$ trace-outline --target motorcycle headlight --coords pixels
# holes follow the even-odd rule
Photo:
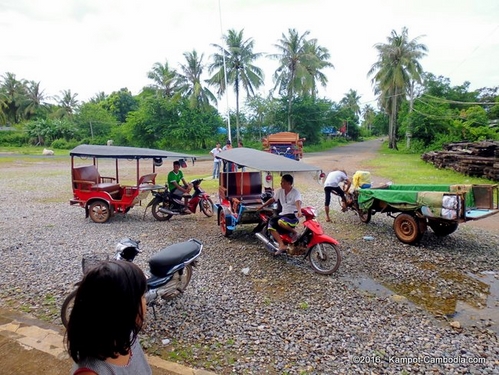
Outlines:
[[[125,238],[123,239],[117,243],[116,247],[116,251],[123,251],[124,249],[132,247],[132,248],[136,248],[138,249],[139,242],[137,241],[132,240],[128,238]]]

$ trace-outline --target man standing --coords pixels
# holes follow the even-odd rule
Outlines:
[[[230,162],[226,162],[225,165],[225,172],[233,172],[234,170],[234,163]],[[222,148],[223,151],[232,149],[232,145],[230,140],[229,139],[226,141],[226,145]]]
[[[213,163],[213,179],[218,179],[219,177],[220,168],[221,160],[216,156],[222,151],[220,142],[216,142],[216,147],[211,150],[210,153],[213,157],[214,158]]]
[[[271,219],[269,223],[269,230],[274,238],[279,243],[279,248],[275,255],[278,255],[284,252],[287,248],[280,236],[278,230],[280,229],[291,232],[291,236],[294,243],[298,236],[296,229],[299,222],[299,218],[302,216],[301,211],[301,196],[299,191],[293,187],[294,178],[288,174],[284,174],[281,179],[281,189],[276,190],[273,197],[263,204],[259,209],[261,209],[277,201],[279,202],[282,208],[278,216]]]
[[[349,190],[351,183],[345,171],[343,170],[336,170],[329,173],[324,183],[325,201],[325,205],[326,221],[329,222],[331,221],[329,214],[329,208],[331,196],[331,192],[334,191],[337,195],[341,197],[342,201],[342,210],[345,211],[347,207],[347,204],[351,204],[351,201],[347,202],[345,192]],[[343,189],[338,185],[344,181]]]

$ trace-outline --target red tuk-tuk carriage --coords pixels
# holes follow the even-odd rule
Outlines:
[[[151,190],[164,188],[164,185],[156,185],[156,167],[161,166],[164,159],[179,160],[184,164],[186,159],[191,159],[194,164],[196,157],[191,155],[152,149],[118,146],[80,145],[70,151],[71,161],[71,173],[73,197],[70,201],[70,205],[78,205],[85,209],[86,217],[90,217],[96,223],[105,223],[116,213],[126,213],[134,206],[146,198]],[[135,170],[134,175],[131,179],[135,182],[122,184],[120,180],[120,162],[132,163]],[[106,173],[112,176],[102,176],[99,167],[99,161],[111,161],[111,166],[108,165]],[[140,164],[144,158],[149,166],[147,173],[142,173]],[[110,169],[115,171],[110,173]]]

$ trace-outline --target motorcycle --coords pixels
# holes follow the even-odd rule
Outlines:
[[[190,182],[194,190],[194,194],[187,196],[188,200],[187,205],[180,199],[173,197],[166,185],[164,189],[152,191],[153,199],[148,204],[144,213],[144,216],[149,207],[151,207],[153,217],[159,221],[168,221],[172,216],[186,214],[186,208],[190,211],[187,213],[195,213],[198,206],[201,212],[208,217],[212,217],[214,204],[209,195],[200,186],[203,179],[199,178]]]
[[[197,266],[197,259],[200,255],[204,245],[198,240],[194,239],[168,246],[164,248],[152,256],[149,260],[149,274],[147,278],[147,290],[145,296],[147,305],[152,306],[155,317],[154,302],[159,298],[166,300],[172,299],[183,293],[189,283],[192,276],[193,266]],[[141,251],[139,248],[140,241],[125,238],[119,242],[116,246],[115,260],[133,262],[135,258]],[[61,319],[64,326],[67,326],[76,295],[77,291],[76,289],[68,295],[62,305],[61,312]],[[98,254],[90,254],[82,258],[82,269],[84,274],[101,261],[109,259],[107,255],[103,257]],[[78,286],[80,282],[74,285]]]
[[[301,212],[305,219],[303,223],[304,230],[294,242],[289,232],[283,230],[278,232],[284,243],[288,246],[286,253],[293,256],[304,255],[304,259],[308,257],[314,271],[320,274],[329,275],[333,273],[339,268],[341,261],[341,254],[339,250],[339,242],[333,238],[325,234],[320,224],[316,219],[316,212],[314,208],[309,206],[301,208]],[[280,247],[268,229],[268,224],[271,218],[275,216],[275,210],[264,209],[259,211],[259,215],[261,222],[255,227],[253,231],[258,239],[262,242],[268,250],[275,253]]]

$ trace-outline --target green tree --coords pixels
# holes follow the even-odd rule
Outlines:
[[[163,64],[157,62],[153,65],[152,69],[146,74],[148,78],[154,81],[154,85],[149,86],[154,89],[159,96],[165,98],[170,98],[174,96],[179,90],[179,85],[178,76],[176,70],[170,68],[168,61]]]
[[[61,91],[61,96],[55,96],[56,100],[59,106],[59,110],[55,113],[57,118],[72,117],[74,113],[75,113],[79,103],[76,98],[78,94],[77,93],[73,94],[70,89]]]
[[[20,123],[22,116],[20,109],[21,103],[25,95],[25,87],[21,81],[17,80],[15,74],[7,72],[4,76],[2,76],[3,81],[0,87],[0,92],[2,96],[3,117],[5,117],[7,123],[13,124]]]
[[[400,35],[393,29],[385,44],[379,43],[374,46],[378,52],[378,61],[374,63],[368,73],[368,76],[373,76],[372,80],[376,93],[380,94],[380,100],[390,119],[389,124],[389,147],[397,150],[397,116],[401,103],[404,99],[413,81],[417,82],[421,82],[421,77],[423,70],[419,60],[426,55],[427,47],[423,44],[419,43],[420,36],[413,39],[409,40],[407,27],[404,27]]]
[[[25,83],[25,95],[22,101],[20,106],[25,118],[27,119],[44,115],[47,107],[46,98],[44,94],[44,90],[40,90],[40,82],[30,81]]]
[[[127,88],[123,88],[118,91],[113,92],[108,96],[103,105],[115,118],[119,123],[124,123],[126,120],[129,113],[136,110],[138,107],[138,101]]]
[[[353,113],[357,118],[359,117],[361,112],[360,108],[360,104],[359,104],[361,97],[358,95],[356,90],[350,89],[348,93],[346,93],[344,97],[340,100],[340,104],[345,107],[351,110]]]
[[[293,129],[292,111],[293,99],[296,94],[315,96],[317,79],[324,87],[327,82],[326,76],[322,73],[322,69],[333,66],[327,60],[330,56],[326,48],[318,46],[316,39],[308,40],[309,30],[300,35],[295,29],[288,29],[288,35],[282,34],[282,36],[274,46],[279,52],[268,56],[279,61],[279,66],[275,72],[273,78],[275,83],[274,90],[277,89],[280,95],[286,96],[288,107],[287,119],[288,131]]]
[[[78,113],[74,118],[75,123],[81,137],[86,138],[95,139],[96,143],[102,144],[103,141],[110,138],[111,131],[117,124],[116,118],[100,104],[90,101],[90,102],[82,104]]]
[[[303,95],[311,94],[314,99],[315,99],[317,92],[317,80],[321,85],[322,87],[326,87],[328,81],[327,76],[323,73],[323,69],[328,68],[334,68],[333,64],[329,62],[330,56],[328,49],[319,45],[316,39],[313,39],[304,41],[304,54],[306,58],[306,62],[307,70],[310,76],[311,81],[310,90],[302,90]]]
[[[366,104],[363,109],[362,111],[363,121],[361,125],[362,127],[366,129],[368,135],[372,135],[372,128],[376,114],[374,109],[371,105],[367,104]]]
[[[185,57],[186,63],[180,65],[182,73],[178,73],[179,91],[187,97],[192,108],[196,108],[210,105],[212,102],[215,106],[217,104],[217,100],[211,91],[203,85],[201,78],[204,68],[204,66],[202,62],[204,55],[198,56],[197,52],[194,50],[191,52],[186,52],[182,55]]]
[[[231,29],[223,37],[225,45],[211,44],[219,51],[212,55],[213,62],[209,67],[209,73],[216,73],[207,81],[218,88],[218,95],[221,96],[226,92],[226,83],[233,86],[236,97],[236,133],[237,141],[240,142],[239,113],[239,104],[241,90],[245,89],[247,97],[255,94],[254,90],[259,88],[263,84],[264,80],[263,71],[253,63],[263,54],[253,52],[254,42],[252,38],[244,39],[243,30],[237,31]]]

